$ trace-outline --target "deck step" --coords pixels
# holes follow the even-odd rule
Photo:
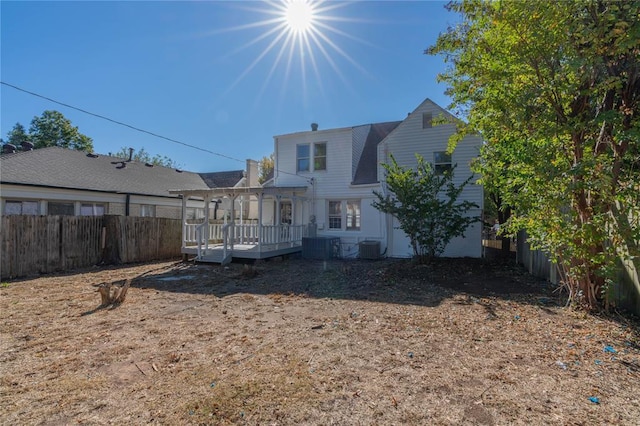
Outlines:
[[[196,259],[197,262],[216,263],[224,265],[230,263],[232,259],[232,254],[229,249],[225,258],[223,250],[217,250],[213,251],[209,250],[207,254]]]

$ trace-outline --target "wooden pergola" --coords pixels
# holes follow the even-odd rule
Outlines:
[[[255,259],[267,258],[301,251],[302,237],[306,236],[308,224],[296,223],[298,210],[303,208],[307,186],[297,186],[293,187],[236,187],[203,189],[169,190],[171,194],[182,195],[182,252],[184,256],[195,255],[196,261],[219,263],[224,264],[230,262],[233,257]],[[210,223],[210,204],[225,199],[230,200],[223,223]],[[191,223],[187,220],[187,204],[189,200],[203,201],[204,215],[201,222]],[[257,217],[249,219],[257,220],[257,223],[244,223],[244,203],[250,203],[257,200]],[[291,223],[281,223],[280,206],[284,200],[291,202]],[[264,220],[264,205],[269,199],[276,204],[272,223],[266,224]],[[239,198],[241,209],[239,223],[236,222],[236,202]]]

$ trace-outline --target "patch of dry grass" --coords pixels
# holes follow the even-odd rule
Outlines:
[[[223,267],[166,263],[82,271],[75,275],[53,276],[10,283],[0,289],[0,423],[5,424],[259,424],[635,424],[640,415],[640,348],[636,323],[584,315],[558,306],[535,280],[514,267],[510,272],[467,260],[432,269],[396,262],[329,263],[293,260],[263,263],[249,269],[240,264]],[[125,303],[112,309],[95,310],[101,299],[91,284],[134,278]]]

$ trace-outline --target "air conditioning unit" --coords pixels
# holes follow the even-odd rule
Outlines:
[[[340,237],[329,237],[318,236],[314,237],[302,237],[302,257],[306,259],[312,259],[327,260],[339,257],[340,247]]]
[[[379,259],[380,255],[380,241],[366,240],[359,243],[359,258],[369,260],[374,260]]]

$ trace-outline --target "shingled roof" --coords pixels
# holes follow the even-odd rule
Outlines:
[[[403,121],[395,121],[393,122],[377,123],[371,124],[363,150],[358,163],[352,184],[356,185],[363,184],[377,183],[377,145],[392,131]]]
[[[244,176],[244,170],[235,170],[233,171],[214,172],[208,173],[199,173],[199,175],[207,185],[211,188],[225,188],[234,187]]]
[[[89,154],[85,152],[56,147],[51,147],[34,150],[0,155],[0,183],[5,184],[16,184],[47,187],[158,196],[175,197],[167,192],[171,189],[208,189],[208,185],[198,174],[161,166],[154,166],[134,161],[127,161],[117,157]]]

